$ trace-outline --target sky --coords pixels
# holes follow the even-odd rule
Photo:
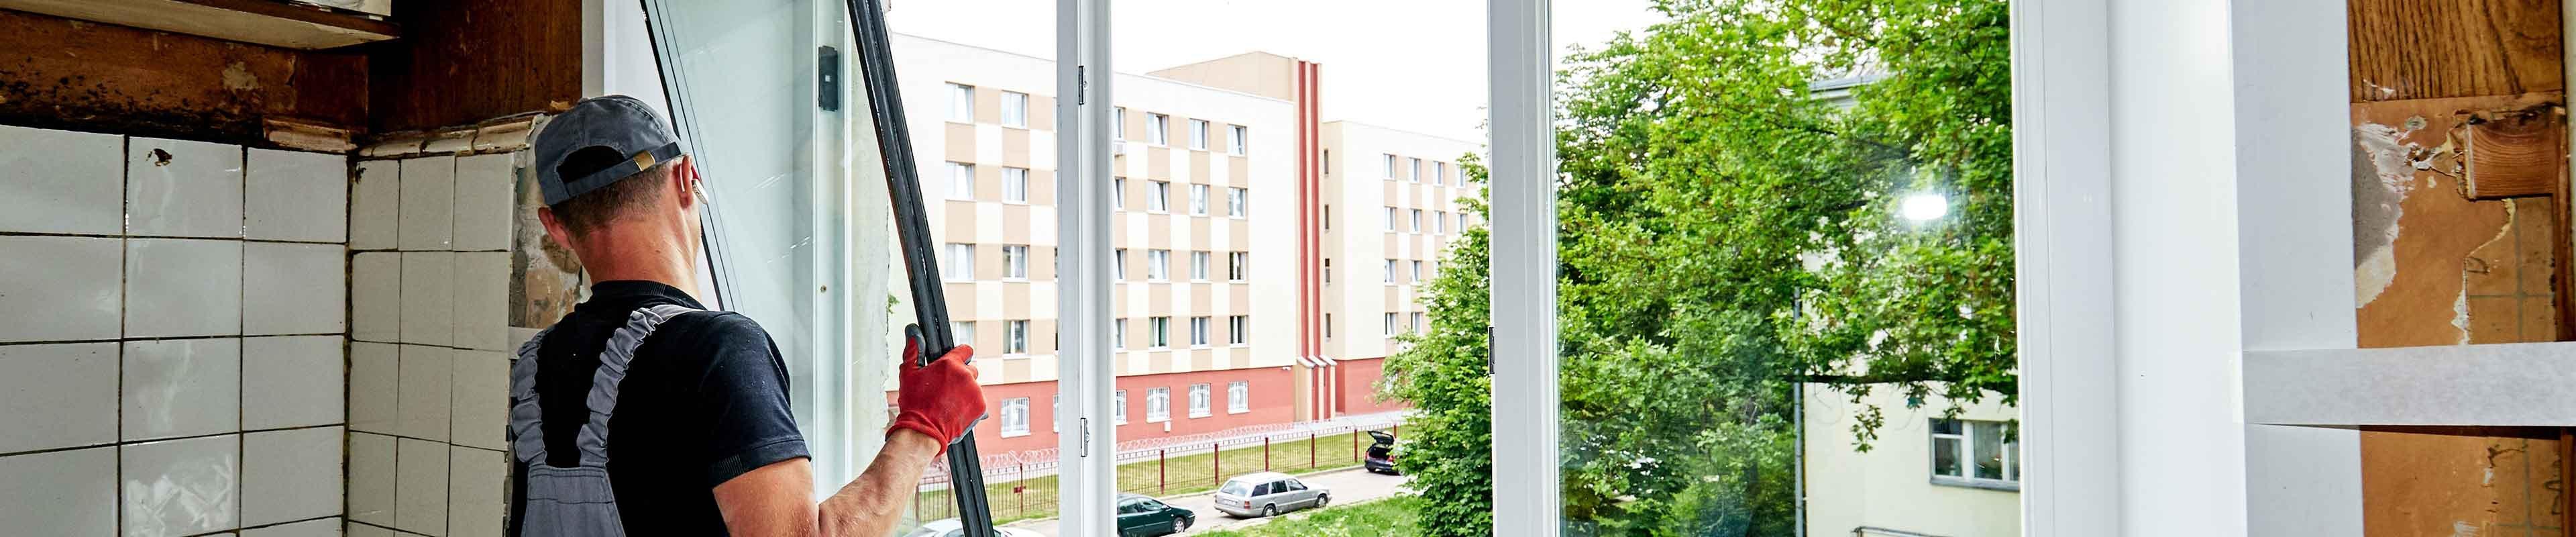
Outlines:
[[[1482,143],[1487,99],[1485,0],[1114,0],[1112,4],[1112,60],[1118,72],[1140,73],[1257,50],[1313,61],[1322,64],[1322,119],[1355,121]],[[1055,57],[1053,2],[1045,0],[892,0],[887,23],[893,31],[1042,57]],[[1597,44],[1621,31],[1639,29],[1660,19],[1647,0],[1557,1],[1551,32],[1560,51],[1570,44]]]

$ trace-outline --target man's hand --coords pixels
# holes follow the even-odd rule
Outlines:
[[[977,383],[978,371],[971,365],[972,351],[970,346],[960,345],[952,349],[944,356],[925,365],[920,363],[921,331],[918,325],[906,326],[906,346],[900,368],[897,402],[898,414],[889,428],[889,440],[897,431],[916,431],[937,442],[940,454],[945,452],[946,446],[973,428],[987,411],[983,393]]]

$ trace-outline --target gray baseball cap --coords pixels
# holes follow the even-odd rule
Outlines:
[[[533,142],[538,179],[544,203],[551,207],[687,153],[666,122],[641,101],[625,95],[611,95],[584,99],[546,123]]]

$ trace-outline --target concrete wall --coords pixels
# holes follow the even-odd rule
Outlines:
[[[343,373],[348,166],[344,156],[254,149],[232,145],[0,126],[0,227],[0,366],[0,479],[0,532],[29,535],[185,535],[238,531],[245,536],[336,535],[342,510]]]

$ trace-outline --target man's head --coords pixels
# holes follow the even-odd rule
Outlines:
[[[617,271],[646,267],[691,267],[699,231],[698,210],[704,200],[697,187],[698,175],[677,139],[660,117],[640,102],[624,95],[587,99],[549,121],[534,139],[535,169],[546,207],[539,209],[540,219],[553,239],[571,249],[599,278],[617,279],[596,269]]]

